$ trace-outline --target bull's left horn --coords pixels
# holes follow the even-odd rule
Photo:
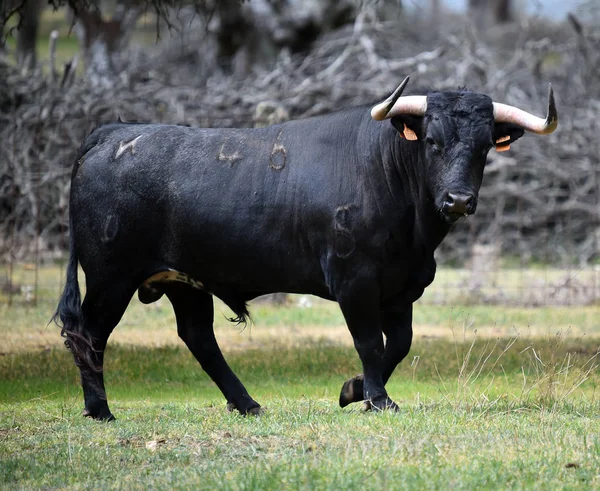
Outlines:
[[[396,90],[386,99],[382,102],[374,106],[371,110],[371,115],[373,119],[380,121],[401,114],[424,115],[427,107],[427,101],[426,96],[408,96],[400,97],[410,78],[406,77]]]
[[[495,102],[493,103],[494,111],[494,118],[496,122],[503,123],[513,123],[518,125],[530,132],[542,135],[550,134],[558,127],[558,116],[556,108],[552,86],[549,83],[548,110],[546,119],[540,118],[513,106]]]

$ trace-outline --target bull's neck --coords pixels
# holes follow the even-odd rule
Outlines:
[[[401,139],[397,131],[390,125],[382,128],[380,142],[382,142],[382,161],[386,171],[386,176],[391,182],[390,188],[395,195],[395,200],[404,205],[414,206],[415,212],[415,218],[413,226],[413,236],[416,242],[432,252],[436,249],[447,234],[450,227],[441,217],[436,207],[434,198],[429,189],[427,176],[428,166],[426,161],[423,143],[419,141],[408,141]]]

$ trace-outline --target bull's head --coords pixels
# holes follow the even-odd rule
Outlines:
[[[477,205],[478,194],[482,181],[484,167],[489,150],[495,146],[497,151],[509,150],[511,144],[523,135],[525,130],[538,134],[549,134],[557,128],[558,119],[551,85],[549,91],[549,105],[546,119],[542,119],[515,107],[493,102],[488,96],[467,91],[447,92],[433,92],[425,96],[401,96],[409,78],[407,77],[391,96],[371,109],[371,115],[376,120],[390,119],[393,126],[400,132],[400,136],[419,145],[427,166],[428,185],[436,206],[445,220],[451,223],[460,217],[474,213]]]

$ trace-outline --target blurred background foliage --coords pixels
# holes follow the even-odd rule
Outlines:
[[[589,266],[597,263],[600,240],[600,153],[598,116],[600,109],[600,5],[597,1],[475,0],[452,1],[366,0],[167,0],[10,0],[0,7],[1,28],[0,67],[0,250],[2,262],[62,259],[67,248],[69,179],[74,156],[85,135],[97,124],[113,120],[164,122],[207,127],[258,126],[329,112],[346,106],[371,103],[388,94],[407,75],[413,76],[409,88],[451,89],[463,86],[489,94],[493,99],[544,115],[549,81],[555,89],[560,118],[559,130],[548,137],[525,136],[508,153],[490,155],[477,215],[459,223],[437,253],[446,265],[475,264],[485,272],[503,262]]]

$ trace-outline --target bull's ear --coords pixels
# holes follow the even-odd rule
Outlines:
[[[505,151],[510,149],[510,145],[524,134],[524,130],[521,126],[511,123],[496,123],[494,131],[494,141],[496,145],[496,150],[499,152]]]
[[[411,141],[422,139],[422,117],[407,115],[400,116],[395,116],[391,118],[391,123],[398,131],[401,137]]]

